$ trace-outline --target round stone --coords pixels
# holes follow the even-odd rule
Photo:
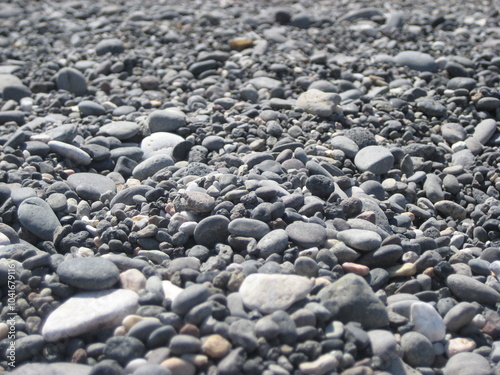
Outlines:
[[[214,215],[206,218],[200,221],[196,227],[194,231],[194,238],[197,244],[205,246],[210,248],[211,247],[218,243],[226,243],[229,233],[228,227],[230,222],[225,216],[219,215]]]
[[[386,148],[381,146],[377,146],[368,146],[360,150],[356,155],[354,162],[357,168],[362,172],[369,171],[373,173],[378,175],[386,173],[393,167],[394,161],[394,157],[392,153]]]
[[[286,232],[291,240],[300,246],[305,248],[318,247],[324,243],[326,239],[326,229],[322,226],[318,224],[312,223],[307,223],[299,221],[296,221],[286,227]]]
[[[91,257],[87,258],[74,258],[63,261],[58,267],[56,271],[61,281],[71,286],[82,289],[93,290],[98,290],[111,288],[116,284],[120,277],[120,274],[118,269],[114,263],[104,258],[96,257]]]
[[[49,205],[43,199],[36,197],[31,197],[22,202],[18,209],[18,217],[22,226],[38,237],[44,240],[52,241],[55,232],[61,225],[56,215]]]

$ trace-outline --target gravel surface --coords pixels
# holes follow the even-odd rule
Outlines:
[[[72,1],[4,1],[0,11],[0,367],[15,374],[132,375],[373,375],[490,375],[500,374],[500,15],[493,2],[273,1]]]

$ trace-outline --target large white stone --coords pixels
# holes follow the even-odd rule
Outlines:
[[[257,310],[265,314],[269,314],[279,310],[285,310],[294,303],[305,298],[312,289],[314,284],[313,280],[301,276],[293,275],[271,274],[260,274],[256,273],[246,277],[239,290],[242,299],[245,306],[250,309]]]
[[[147,159],[154,155],[161,154],[166,154],[171,156],[172,152],[172,148],[184,140],[185,139],[176,134],[165,132],[156,132],[149,136],[144,138],[141,144],[141,148],[144,153],[143,159]]]
[[[430,304],[423,302],[417,302],[411,305],[410,319],[414,327],[414,331],[418,332],[427,337],[432,342],[442,341],[444,339],[446,332],[446,327],[443,319],[440,315]]]
[[[317,89],[311,89],[301,94],[298,98],[297,97],[296,106],[302,108],[307,112],[315,115],[323,117],[327,117],[335,113],[342,113],[341,109],[339,106],[341,98],[338,94],[334,93],[328,93],[321,91]]]
[[[53,342],[65,338],[74,337],[84,333],[91,332],[104,327],[112,327],[120,324],[125,316],[135,313],[138,307],[138,294],[130,290],[118,289],[111,289],[109,290],[95,291],[78,293],[65,302],[50,314],[42,330],[42,334],[45,340],[49,342]]]

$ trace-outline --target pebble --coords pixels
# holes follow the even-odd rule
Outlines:
[[[118,269],[114,263],[104,258],[94,257],[90,257],[88,258],[77,258],[67,259],[60,264],[59,265],[56,272],[62,282],[80,289],[93,290],[98,290],[111,288],[116,284],[120,277]]]
[[[474,278],[458,274],[453,274],[447,277],[446,282],[447,285],[454,294],[462,300],[481,303],[489,305],[494,305],[500,301],[500,294],[494,289],[489,286],[482,283]]]
[[[476,347],[476,343],[472,340],[466,338],[462,338],[458,337],[460,338],[456,338],[449,340],[446,344],[445,349],[446,355],[450,358],[455,355],[459,353],[466,352],[472,352]]]
[[[484,146],[488,142],[495,133],[497,128],[497,124],[495,120],[491,119],[485,119],[475,126],[473,137],[475,139]]]
[[[452,332],[457,332],[464,327],[471,323],[477,312],[477,308],[473,304],[466,302],[460,302],[449,310],[444,317],[444,322],[448,330]]]
[[[394,59],[397,65],[402,66],[406,66],[413,70],[420,71],[426,71],[433,72],[437,71],[437,65],[433,57],[428,54],[416,51],[402,51],[395,56]]]
[[[331,115],[340,111],[340,107],[339,106],[341,99],[339,95],[335,93],[329,93],[321,91],[317,89],[312,88],[301,94],[298,98],[295,105],[300,108],[311,114],[322,117],[327,117]]]
[[[55,78],[55,82],[58,89],[65,90],[77,96],[82,96],[86,94],[88,89],[87,81],[82,73],[75,69],[70,67],[65,67],[59,70]]]
[[[166,154],[170,156],[172,155],[173,149],[174,147],[184,141],[184,138],[176,134],[165,132],[156,132],[151,135],[146,137],[142,140],[140,148],[143,152],[143,158],[147,159],[157,154]]]
[[[269,233],[270,229],[268,225],[261,221],[253,219],[241,218],[233,220],[229,223],[228,228],[229,233],[234,236],[251,237],[259,240]]]
[[[229,219],[224,216],[220,215],[214,215],[203,219],[199,222],[194,231],[194,238],[197,244],[205,246],[210,248],[218,243],[222,243],[226,242],[229,232],[228,227],[230,223]]]
[[[132,360],[136,358],[140,358],[144,354],[145,350],[144,344],[141,341],[134,337],[126,336],[115,336],[110,338],[106,341],[106,345],[104,349],[104,355],[108,358],[117,361],[120,365],[124,366]]]
[[[180,128],[186,125],[186,117],[184,113],[178,110],[170,109],[164,110],[158,110],[154,111],[149,115],[148,120],[149,128],[152,133],[163,132],[168,132],[172,133],[176,131]]]
[[[449,216],[457,220],[462,220],[466,218],[466,211],[464,207],[455,202],[447,200],[441,200],[434,204],[435,209],[444,216],[447,217]]]
[[[120,140],[126,140],[131,138],[138,134],[140,130],[139,124],[129,121],[114,121],[100,127],[97,133],[97,135],[109,136],[114,137]]]
[[[172,303],[172,309],[175,313],[180,315],[184,315],[192,308],[200,303],[204,302],[208,298],[210,294],[209,289],[204,285],[197,285],[195,284],[185,289],[175,297]]]
[[[89,186],[99,194],[103,194],[109,191],[113,192],[116,191],[116,184],[111,178],[98,174],[81,172],[79,173],[75,173],[69,176],[66,180],[69,186],[75,190],[80,189],[85,186]]]
[[[56,231],[61,225],[57,217],[49,205],[49,204],[40,198],[36,197],[32,197],[23,200],[18,209],[18,214],[19,220],[22,226],[38,237],[44,240],[52,241]]]
[[[331,300],[335,301],[339,308],[336,318],[345,323],[352,321],[361,323],[365,329],[373,329],[385,327],[389,324],[389,319],[385,307],[381,301],[374,293],[371,288],[363,278],[354,274],[347,274],[338,280],[322,289],[318,295],[323,304]]]
[[[161,362],[161,366],[165,368],[170,371],[172,375],[195,375],[196,371],[196,367],[188,361],[177,357],[171,357]]]
[[[133,169],[132,174],[133,177],[141,181],[153,176],[157,172],[174,164],[173,159],[169,156],[165,154],[157,154],[148,158],[140,163]]]
[[[488,362],[488,360],[479,354],[466,352],[455,354],[447,363],[444,368],[444,375],[465,375],[473,373],[479,375],[493,375],[494,372]]]
[[[413,330],[427,337],[432,342],[438,342],[444,339],[446,332],[446,327],[442,317],[439,314],[430,304],[422,302],[411,304],[410,321],[414,326]]]
[[[325,228],[318,224],[301,222],[296,221],[286,227],[286,232],[289,238],[298,245],[305,248],[318,247],[322,245],[325,241],[327,236]]]
[[[322,375],[336,370],[339,364],[337,359],[333,355],[329,354],[324,354],[312,362],[305,362],[300,364],[299,369],[305,374],[315,374]]]
[[[51,151],[55,152],[64,157],[67,158],[73,162],[78,165],[88,165],[93,161],[89,154],[77,147],[70,144],[58,141],[53,140],[48,142],[48,147],[49,145]]]
[[[117,290],[109,289],[107,290],[82,292],[74,295],[62,304],[49,315],[41,331],[44,339],[48,342],[54,342],[64,338],[68,338],[73,337],[105,327],[111,327],[118,324],[125,316],[135,312],[138,307],[138,294],[129,290]]]
[[[348,246],[361,251],[371,251],[375,250],[379,248],[382,242],[382,238],[378,233],[367,230],[357,229],[349,229],[340,232],[337,234],[337,238]]]
[[[239,293],[245,306],[250,309],[254,309],[267,314],[272,313],[276,311],[288,309],[292,304],[305,298],[312,289],[314,284],[312,280],[306,278],[301,276],[291,275],[267,274],[251,274],[245,278],[239,289]],[[282,287],[286,285],[286,288]]]
[[[362,148],[356,155],[354,161],[355,164],[358,169],[363,172],[369,171],[377,175],[385,174],[393,167],[394,161],[394,157],[390,151],[386,148],[381,146],[377,146],[373,145]]]
[[[231,349],[231,343],[219,334],[213,334],[205,338],[203,342],[202,347],[202,351],[211,358],[218,359],[225,357]]]
[[[409,332],[401,336],[401,348],[404,354],[404,361],[413,367],[431,367],[434,361],[435,357],[434,349],[430,340],[425,336],[417,332]]]

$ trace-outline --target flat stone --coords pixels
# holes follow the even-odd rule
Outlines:
[[[158,132],[144,138],[141,143],[141,149],[143,153],[144,160],[156,154],[163,154],[172,155],[172,148],[184,141],[184,138],[176,134],[165,132]]]
[[[151,133],[162,132],[175,132],[181,127],[186,126],[186,115],[182,111],[174,109],[167,109],[163,110],[157,110],[152,112],[148,118],[148,122]]]
[[[455,202],[447,200],[442,200],[435,203],[434,206],[437,211],[445,217],[449,216],[456,220],[462,220],[466,218],[466,209],[462,206]]]
[[[386,173],[393,167],[394,161],[394,157],[392,153],[386,148],[382,146],[377,146],[373,145],[362,148],[356,155],[354,161],[355,164],[358,169],[363,172],[368,171],[378,175]]]
[[[89,185],[100,194],[103,194],[109,191],[116,192],[116,185],[114,181],[110,178],[106,176],[94,173],[81,172],[79,173],[75,173],[69,176],[67,180],[68,185],[75,190],[80,187],[80,188],[84,185]]]
[[[54,342],[64,338],[76,337],[76,336],[103,328],[112,327],[121,323],[125,316],[135,313],[138,307],[138,295],[133,291],[121,290],[107,290],[77,293],[65,302],[49,315],[42,329],[42,334],[45,340],[49,342]]]
[[[96,135],[111,136],[116,138],[120,140],[125,140],[133,137],[139,132],[140,128],[139,124],[129,121],[114,121],[104,125],[100,127]]]
[[[187,191],[183,193],[176,196],[173,203],[177,212],[186,211],[196,213],[202,213],[211,212],[214,208],[216,204],[215,199],[206,193],[202,192],[194,191]]]
[[[132,173],[133,177],[141,181],[150,177],[162,169],[174,164],[174,160],[169,155],[163,154],[157,154],[148,158],[140,163],[133,169]]]
[[[442,117],[446,115],[447,111],[446,107],[437,101],[432,99],[425,98],[417,101],[416,105],[417,109],[423,113],[428,116],[435,117]]]
[[[444,368],[443,375],[468,375],[472,374],[477,375],[494,375],[494,371],[491,367],[487,359],[479,354],[474,353],[464,352],[455,355],[449,359]]]
[[[476,302],[493,306],[500,301],[500,294],[494,289],[469,276],[457,274],[451,274],[446,280],[446,284],[454,294],[462,300],[472,302]]]
[[[299,368],[302,373],[310,375],[321,375],[333,372],[336,370],[339,364],[337,358],[330,354],[324,354],[315,360],[311,362],[305,362],[300,364]]]
[[[53,241],[54,233],[61,225],[56,215],[47,203],[43,200],[37,197],[33,197],[27,199],[22,202],[18,209],[18,217],[22,226],[38,237],[44,240]]]
[[[111,38],[109,39],[104,39],[98,42],[95,47],[96,54],[99,56],[106,54],[106,53],[117,54],[124,52],[125,48],[124,42],[117,38]]]
[[[338,232],[337,239],[343,242],[348,246],[361,251],[371,251],[375,250],[379,248],[382,242],[381,236],[377,233],[372,231],[359,229],[349,229]]]
[[[90,375],[93,368],[92,366],[74,363],[58,362],[48,364],[46,363],[27,363],[15,368],[10,374],[17,375],[38,375],[42,374],[59,375],[65,375],[69,374],[76,375]]]
[[[296,221],[286,227],[286,232],[291,240],[300,246],[305,248],[318,247],[324,243],[326,239],[326,229],[319,224]]]
[[[497,128],[497,122],[493,119],[485,119],[476,125],[474,132],[473,137],[477,140],[483,145],[487,143],[495,133]]]
[[[258,78],[254,78],[250,79],[248,83],[252,85],[258,90],[264,88],[269,90],[274,88],[279,87],[282,85],[281,81],[268,77],[256,77]]]
[[[209,289],[204,285],[195,284],[190,286],[185,289],[173,300],[172,305],[172,311],[179,315],[183,315],[187,313],[190,309],[199,304],[206,301],[210,294]]]
[[[89,165],[92,160],[89,154],[77,147],[70,144],[58,141],[49,141],[48,145],[53,152],[57,153],[62,156],[69,159],[76,164],[83,165]]]
[[[404,354],[404,361],[412,367],[430,367],[434,361],[435,357],[434,349],[430,340],[425,336],[417,332],[408,332],[401,337],[401,347]]]
[[[341,111],[339,106],[341,99],[339,95],[335,93],[329,93],[321,91],[317,89],[311,89],[301,94],[297,99],[295,105],[309,113],[322,117],[327,117],[333,114]]]
[[[344,323],[352,321],[361,323],[365,329],[373,329],[385,327],[389,324],[388,314],[383,303],[375,294],[364,278],[354,274],[347,274],[336,281],[320,290],[318,296],[323,304],[328,303],[328,301],[332,301],[338,305],[339,310],[335,318]]]
[[[140,185],[136,186],[132,186],[123,190],[119,191],[113,198],[110,203],[110,207],[112,207],[118,203],[123,203],[127,205],[131,205],[135,204],[133,197],[137,195],[143,196],[149,191],[153,189],[153,187],[146,185]]]
[[[229,233],[234,236],[251,237],[259,240],[265,236],[270,230],[269,226],[264,222],[258,220],[246,218],[238,218],[230,222],[228,226]]]
[[[83,96],[87,91],[87,82],[85,78],[82,73],[75,69],[70,67],[65,67],[59,70],[55,78],[55,82],[58,89],[66,90],[73,94],[77,96]]]
[[[413,70],[420,71],[424,71],[437,72],[437,65],[433,57],[428,54],[416,51],[402,51],[394,57],[396,64],[400,66],[406,66]]]
[[[99,116],[104,115],[106,114],[106,110],[103,106],[96,102],[89,100],[85,100],[78,103],[78,108],[82,117],[91,116]]]
[[[263,237],[258,242],[255,249],[260,252],[260,256],[264,259],[273,254],[280,254],[288,247],[288,243],[289,239],[288,235],[284,229],[275,229],[268,233]]]
[[[194,238],[197,244],[205,246],[210,248],[211,247],[218,243],[225,243],[229,234],[228,227],[230,222],[229,219],[224,216],[220,215],[214,215],[203,219],[199,222],[194,231]]]
[[[307,278],[295,275],[265,274],[251,274],[245,278],[239,290],[242,299],[245,306],[249,309],[257,310],[263,313],[268,314],[280,310],[285,310],[294,303],[305,298],[312,289],[314,282]]]
[[[411,305],[410,320],[414,326],[413,330],[420,333],[428,338],[432,342],[442,341],[444,339],[446,332],[446,328],[443,320],[439,313],[428,303],[418,302]]]
[[[120,277],[118,269],[114,263],[104,258],[96,257],[87,257],[83,258],[77,258],[67,259],[59,265],[56,272],[62,282],[80,289],[95,290],[107,289],[112,287],[116,284]]]

